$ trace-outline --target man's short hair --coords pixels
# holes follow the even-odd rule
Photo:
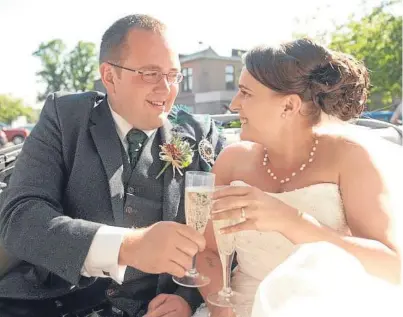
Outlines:
[[[123,53],[127,36],[130,30],[135,29],[139,29],[161,33],[166,29],[166,25],[157,19],[148,15],[142,14],[134,14],[122,18],[113,23],[106,31],[103,36],[100,47],[99,63],[110,61],[117,62],[121,60]]]

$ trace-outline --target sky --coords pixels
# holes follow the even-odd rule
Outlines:
[[[379,4],[381,0],[282,0],[278,1],[268,0],[201,0],[197,1],[187,0],[114,0],[110,1],[92,0],[0,0],[0,61],[1,65],[0,94],[7,94],[23,99],[26,104],[32,106],[39,106],[36,101],[37,92],[42,88],[35,74],[40,68],[39,60],[31,55],[41,43],[57,38],[62,39],[70,49],[80,40],[94,42],[98,46],[103,33],[114,21],[129,14],[138,13],[150,14],[164,21],[171,29],[175,43],[181,53],[186,54],[211,46],[218,54],[230,55],[232,48],[247,49],[262,43],[272,44],[291,39],[294,32],[304,31],[312,35],[323,29],[333,29],[333,22],[344,23],[352,13],[358,16],[366,13],[370,8]]]

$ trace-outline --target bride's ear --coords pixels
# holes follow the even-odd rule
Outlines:
[[[293,95],[289,95],[286,97],[284,109],[285,117],[292,117],[298,114],[299,113],[302,106],[302,102],[301,98],[297,95],[295,94],[291,94]]]

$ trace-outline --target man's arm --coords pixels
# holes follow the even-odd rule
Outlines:
[[[25,142],[17,161],[9,185],[3,193],[5,195],[0,215],[0,238],[4,243],[5,248],[16,257],[33,264],[41,266],[63,278],[73,284],[78,284],[80,277],[80,273],[92,241],[101,224],[78,219],[72,219],[64,215],[62,206],[63,192],[67,177],[62,152],[62,135],[57,110],[55,96],[51,94],[46,101],[40,119],[35,128]]]

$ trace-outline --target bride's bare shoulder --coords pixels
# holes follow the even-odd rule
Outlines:
[[[217,174],[222,175],[226,178],[230,178],[233,173],[234,169],[239,169],[249,165],[249,163],[253,162],[257,155],[262,152],[262,146],[258,144],[246,141],[241,141],[229,145],[224,148],[219,154],[213,167],[213,171]]]
[[[240,142],[233,143],[227,146],[222,150],[217,159],[217,161],[220,160],[226,161],[228,160],[235,161],[242,160],[246,158],[256,154],[257,152],[261,151],[262,147],[261,145],[252,142],[246,141],[238,141]]]

